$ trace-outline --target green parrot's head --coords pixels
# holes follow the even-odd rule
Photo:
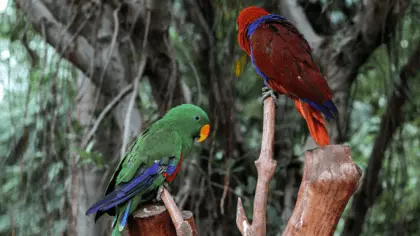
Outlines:
[[[184,104],[171,108],[162,119],[166,120],[170,120],[173,126],[178,129],[182,134],[190,135],[193,139],[197,139],[198,143],[204,141],[208,136],[210,132],[210,122],[207,114],[204,110],[197,106],[192,104]]]

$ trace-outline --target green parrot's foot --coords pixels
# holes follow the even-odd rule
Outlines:
[[[278,93],[270,88],[268,87],[263,87],[262,90],[262,95],[261,102],[264,103],[264,100],[269,97],[272,97],[274,101],[276,108],[279,106],[278,95]]]
[[[168,190],[169,188],[169,186],[167,182],[164,182],[163,185],[161,185],[158,189],[156,199],[156,201],[160,202],[161,200],[162,202],[161,196],[164,188]]]

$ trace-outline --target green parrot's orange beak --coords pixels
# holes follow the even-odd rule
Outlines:
[[[200,142],[204,141],[208,136],[210,132],[210,124],[205,124],[207,125],[202,126],[200,130],[200,135],[198,140],[196,141]]]

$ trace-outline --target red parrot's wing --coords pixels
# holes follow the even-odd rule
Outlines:
[[[272,21],[261,23],[250,38],[251,44],[251,54],[253,58],[253,62],[260,71],[268,77],[268,85],[274,89],[287,95],[293,98],[308,99],[320,104],[332,99],[332,93],[325,80],[312,58],[310,46],[296,28],[287,21]]]

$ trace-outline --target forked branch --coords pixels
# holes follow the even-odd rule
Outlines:
[[[261,150],[259,158],[255,163],[258,173],[258,177],[254,202],[253,217],[253,221],[250,226],[243,208],[241,199],[238,197],[237,209],[236,224],[242,235],[251,235],[262,236],[266,235],[266,212],[269,189],[269,184],[274,174],[277,165],[277,161],[273,160],[273,150],[275,127],[275,107],[273,98],[269,97],[264,100],[264,112],[263,129]]]
[[[303,179],[300,188],[296,205],[291,218],[288,223],[283,235],[287,236],[292,235],[303,235],[307,236],[324,235],[333,235],[339,219],[349,199],[358,187],[362,176],[362,171],[351,159],[349,146],[340,145],[330,145],[323,148],[319,148],[306,152],[306,158]],[[273,158],[273,154],[275,109],[273,99],[270,97],[264,100],[264,118],[262,144],[260,156],[255,163],[258,173],[258,177],[256,191],[254,201],[254,215],[252,224],[247,220],[240,197],[238,200],[236,222],[239,229],[242,235],[253,236],[255,235],[262,236],[266,235],[266,213],[269,183],[274,174],[277,163]]]

